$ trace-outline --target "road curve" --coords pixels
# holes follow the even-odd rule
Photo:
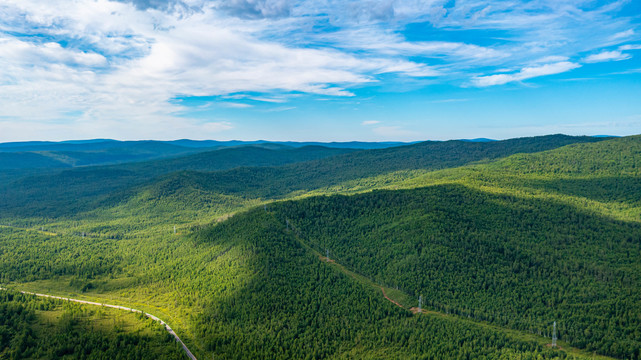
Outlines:
[[[19,291],[22,293],[36,296],[56,299],[90,305],[101,306],[144,314],[147,317],[162,324],[168,332],[170,334],[180,343],[183,349],[188,357],[193,360],[198,360],[174,331],[169,325],[159,318],[155,316],[136,309],[120,306],[75,299],[43,294],[29,292],[23,291]],[[7,290],[5,289],[0,287],[0,290]]]

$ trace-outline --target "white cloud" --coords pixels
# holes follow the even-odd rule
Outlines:
[[[69,122],[75,125],[66,130],[87,134],[94,123],[94,138],[109,124],[126,129],[125,122],[137,122],[152,127],[155,122],[170,124],[186,123],[185,132],[203,128],[197,121],[188,119],[189,107],[173,99],[194,96],[219,96],[223,100],[242,93],[245,99],[272,102],[285,102],[294,94],[314,94],[330,96],[353,96],[356,88],[388,81],[426,85],[426,80],[464,82],[480,67],[493,74],[502,68],[523,70],[474,78],[471,82],[477,86],[489,86],[567,71],[579,66],[571,59],[628,41],[635,41],[636,34],[626,19],[612,17],[623,3],[611,2],[585,10],[581,2],[544,0],[493,2],[490,7],[486,2],[467,0],[446,3],[442,0],[303,0],[215,0],[5,0],[0,3],[0,116],[11,121]],[[620,60],[630,56],[622,51],[639,49],[638,45],[622,45],[617,51],[592,55],[585,60]],[[455,41],[443,41],[443,34],[460,30],[479,31],[478,35]],[[404,33],[408,24],[427,23],[429,30],[414,39]],[[144,130],[129,128],[132,132]]]
[[[256,101],[272,103],[283,103],[287,101],[286,99],[282,98],[277,98],[257,97],[247,97],[250,99]]]
[[[294,0],[228,0],[226,1],[221,1],[217,4],[219,8],[226,11],[235,16],[252,19],[263,18],[278,18],[290,15],[294,5]]]
[[[369,126],[379,124],[380,122],[381,121],[373,120],[366,120],[361,123],[361,125],[365,126]]]
[[[226,102],[222,105],[231,108],[236,108],[240,109],[245,108],[252,108],[253,106],[254,105],[244,103],[232,102]]]
[[[265,112],[282,112],[296,109],[296,107],[292,106],[280,106],[276,107],[263,110]]]
[[[76,124],[66,130],[92,137],[101,136],[106,124],[120,124],[136,122],[152,127],[155,122],[175,120],[173,124],[190,121],[177,116],[188,112],[186,105],[172,101],[176,97],[227,95],[242,92],[264,93],[279,92],[285,93],[294,92],[338,96],[352,96],[351,86],[375,82],[378,74],[399,73],[409,76],[434,76],[438,73],[427,66],[403,59],[357,56],[339,50],[298,47],[258,38],[264,25],[222,17],[215,9],[204,7],[195,12],[188,12],[184,6],[175,12],[160,11],[151,5],[141,12],[142,5],[101,0],[48,1],[24,0],[9,0],[0,7],[4,21],[0,21],[0,30],[29,34],[35,27],[48,36],[67,39],[68,48],[53,41],[38,43],[37,38],[0,35],[0,116],[18,121],[27,120],[69,122]],[[282,102],[287,99],[256,96],[257,101]],[[92,123],[94,134],[87,134]],[[226,126],[217,126],[216,130],[225,130]],[[114,125],[123,131],[127,126]],[[191,131],[192,127],[183,127],[184,131]]]
[[[0,61],[9,62],[16,64],[58,64],[75,65],[91,67],[103,66],[107,64],[106,58],[102,54],[84,52],[73,49],[65,49],[58,43],[52,42],[48,42],[41,44],[36,44],[29,42],[19,40],[14,38],[4,37],[0,37]]]
[[[619,50],[625,51],[632,50],[641,50],[641,44],[626,44],[628,45],[623,45],[619,47]]]
[[[557,74],[569,71],[579,67],[581,65],[571,62],[564,61],[562,62],[552,63],[539,66],[526,67],[516,73],[506,74],[498,74],[486,76],[475,77],[472,82],[474,86],[483,87],[506,84],[510,82],[519,81],[542,76]]]
[[[611,40],[616,40],[628,38],[634,35],[635,33],[633,29],[630,29],[623,31],[615,34],[610,37]]]
[[[612,51],[605,51],[595,54],[588,56],[583,60],[588,63],[593,63],[611,61],[618,61],[630,59],[631,55],[623,53],[617,50]]]
[[[569,58],[565,56],[551,55],[539,59],[533,62],[534,63],[547,63],[562,62],[567,61],[570,59]]]
[[[450,57],[460,59],[474,59],[479,60],[488,59],[503,58],[509,55],[505,52],[486,47],[459,42],[439,41],[408,41],[398,34],[385,30],[367,27],[368,28],[351,29],[329,34],[320,34],[316,36],[325,41],[330,41],[341,47],[348,49],[353,49],[364,50],[379,54],[391,56],[396,56],[400,55],[407,56],[446,57]]]

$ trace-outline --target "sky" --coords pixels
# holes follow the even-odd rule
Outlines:
[[[641,133],[641,1],[547,0],[503,0],[499,1],[457,0],[271,0],[0,0],[0,142],[105,138],[126,140],[145,139],[177,139],[331,141],[411,141],[485,137],[498,139],[559,133],[574,135],[629,135]]]

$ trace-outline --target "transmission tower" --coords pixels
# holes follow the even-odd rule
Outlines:
[[[422,295],[419,296],[418,308],[418,312],[421,313],[422,311]]]
[[[331,261],[330,260],[329,253],[329,249],[326,249],[326,254],[327,262]]]
[[[174,225],[173,229],[173,233],[176,234],[176,226]]]
[[[287,230],[289,230],[289,221],[287,218],[286,221]]]
[[[551,343],[552,347],[556,347],[557,345],[557,339],[556,324],[556,320],[553,324],[552,345]]]

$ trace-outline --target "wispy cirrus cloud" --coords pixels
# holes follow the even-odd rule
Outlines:
[[[641,44],[627,44],[619,47],[619,50],[625,51],[632,50],[641,50]]]
[[[628,30],[623,31],[613,34],[610,38],[611,40],[615,40],[626,39],[632,37],[635,33],[636,32],[632,29],[628,29]]]
[[[582,66],[576,63],[565,61],[530,67],[526,67],[515,73],[503,74],[498,74],[486,76],[480,76],[473,79],[472,82],[473,86],[484,87],[498,85],[502,85],[511,82],[520,81],[533,78],[538,77],[562,73],[575,69]]]
[[[189,104],[172,101],[178,97],[213,96],[225,101],[230,96],[251,93],[247,100],[287,102],[292,96],[320,95],[328,97],[353,97],[358,89],[370,86],[398,88],[397,84],[440,84],[492,86],[570,71],[585,63],[620,60],[631,57],[640,38],[632,21],[615,15],[626,3],[619,1],[607,1],[597,4],[591,1],[513,0],[489,4],[472,0],[449,1],[437,0],[356,0],[347,2],[335,0],[49,0],[5,0],[0,5],[0,116],[15,122],[68,122],[70,132],[87,133],[93,123],[96,137],[108,126],[125,127],[130,121],[148,124],[158,121],[198,133],[198,128],[210,135],[234,127],[228,120],[212,120],[210,125],[190,116]],[[0,131],[8,138],[20,127],[4,125]],[[230,102],[226,105],[250,111],[246,103]],[[410,30],[419,23],[421,30]]]
[[[593,63],[611,61],[618,61],[630,59],[632,56],[617,50],[612,51],[603,51],[599,53],[590,55],[583,60],[588,63]]]

